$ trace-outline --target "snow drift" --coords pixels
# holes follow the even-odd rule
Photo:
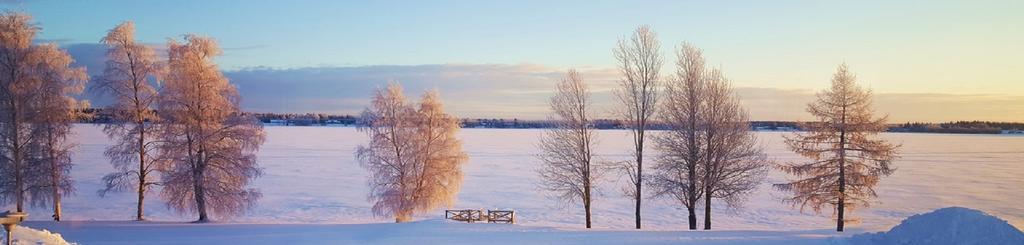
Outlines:
[[[16,226],[13,232],[14,244],[29,244],[34,245],[38,244],[49,245],[61,245],[76,244],[74,243],[67,243],[59,233],[55,233],[45,230],[38,230],[22,226]],[[2,228],[0,228],[0,241],[6,242],[6,233],[2,232]]]
[[[1024,244],[1024,233],[1008,223],[1004,220],[977,210],[959,207],[949,207],[936,210],[929,213],[915,215],[908,218],[887,232],[872,233],[857,235],[851,238],[854,244],[903,245],[928,244],[933,245],[973,245],[1002,244]]]

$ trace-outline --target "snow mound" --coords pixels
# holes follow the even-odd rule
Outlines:
[[[936,210],[929,213],[915,215],[908,218],[887,232],[870,233],[853,236],[854,244],[906,245],[928,244],[933,245],[973,245],[1006,244],[1024,244],[1024,234],[1006,221],[977,210],[959,207],[949,207]]]
[[[14,237],[13,244],[18,245],[73,245],[76,243],[69,243],[63,239],[59,233],[55,233],[44,230],[38,230],[22,226],[15,226],[12,236]],[[6,234],[1,227],[0,230],[0,242],[6,242]]]

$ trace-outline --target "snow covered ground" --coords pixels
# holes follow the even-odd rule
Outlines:
[[[27,224],[61,232],[64,237],[80,244],[308,244],[558,244],[785,244],[847,244],[846,238],[836,236],[827,230],[807,231],[724,231],[700,232],[609,230],[605,229],[591,230],[498,224],[472,224],[448,222],[432,219],[401,224],[387,223],[355,224],[209,224],[163,223],[155,222],[140,224],[126,221],[66,222],[56,224],[52,222],[31,223]]]
[[[144,222],[116,221],[28,222],[27,225],[57,230],[83,244],[473,244],[477,243],[496,244],[728,244],[823,244],[850,245],[955,245],[1024,244],[1024,234],[1003,220],[976,210],[952,207],[912,216],[888,232],[863,233],[852,236],[838,235],[831,230],[789,231],[649,231],[565,228],[557,228],[500,224],[472,224],[449,222],[435,219],[398,224],[389,223],[347,224],[198,224],[167,222]],[[59,234],[21,229],[17,238],[28,243],[38,241],[44,244],[64,244]]]
[[[61,234],[51,232],[47,230],[40,230],[22,227],[15,227],[13,231],[12,237],[14,237],[13,243],[18,245],[25,244],[34,244],[57,245],[65,245],[69,243],[64,240]],[[0,232],[0,241],[6,242],[6,233]],[[2,231],[1,227],[0,231]]]
[[[575,205],[548,198],[537,186],[535,146],[540,130],[510,129],[464,129],[461,133],[470,158],[456,208],[496,208],[516,210],[518,225],[455,224],[439,221],[444,212],[440,211],[416,217],[424,221],[408,224],[372,224],[391,222],[389,218],[373,217],[366,199],[365,172],[353,159],[352,153],[356,145],[364,143],[366,137],[352,128],[336,127],[267,127],[268,139],[258,156],[266,174],[254,183],[264,192],[260,204],[246,215],[222,220],[223,224],[198,225],[177,223],[195,218],[169,212],[157,198],[147,198],[147,217],[158,222],[143,224],[128,222],[134,213],[133,193],[120,193],[101,198],[94,193],[101,188],[100,177],[112,169],[101,154],[108,142],[99,125],[76,125],[75,132],[79,146],[74,157],[77,165],[73,171],[78,194],[64,200],[65,219],[79,222],[29,222],[29,226],[60,232],[70,241],[100,241],[86,244],[140,244],[139,237],[161,237],[186,240],[185,235],[229,233],[209,239],[212,243],[245,238],[262,244],[287,239],[309,242],[318,237],[339,243],[364,242],[395,243],[383,234],[430,237],[463,234],[467,240],[480,239],[546,243],[553,240],[528,240],[536,233],[566,241],[611,243],[624,242],[618,234],[632,234],[633,203],[620,195],[624,180],[612,179],[598,186],[601,190],[594,209],[596,231],[582,231],[582,210]],[[852,215],[863,218],[860,224],[848,225],[850,235],[860,232],[887,230],[909,216],[948,206],[961,206],[977,209],[1004,219],[1019,229],[1024,226],[1024,192],[1017,190],[1024,183],[1024,137],[1000,135],[884,134],[885,138],[903,144],[902,159],[896,162],[897,172],[880,183],[878,203],[866,209],[858,210]],[[644,210],[645,233],[642,243],[660,243],[695,239],[718,242],[759,240],[772,241],[796,240],[817,244],[834,242],[835,234],[829,231],[834,225],[828,214],[801,213],[778,201],[785,194],[772,190],[769,184],[783,181],[786,176],[773,171],[759,192],[751,197],[743,210],[730,210],[718,206],[713,214],[716,232],[675,232],[685,227],[685,212],[669,200],[646,201]],[[629,158],[628,132],[619,130],[599,131],[601,139],[597,152],[609,161]],[[785,149],[780,132],[760,132],[760,136],[770,157],[779,161],[797,160],[796,156]],[[42,208],[29,209],[30,220],[47,220],[50,212]],[[134,235],[118,240],[118,231],[133,229],[147,235]],[[145,239],[147,243],[172,243],[177,240]],[[146,227],[162,227],[148,233]]]

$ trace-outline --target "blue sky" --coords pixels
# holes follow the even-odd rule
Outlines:
[[[444,93],[462,94],[466,83],[495,84],[478,90],[486,92],[516,87],[517,83],[532,84],[528,91],[546,91],[559,71],[574,67],[590,71],[599,93],[614,83],[614,59],[610,52],[618,38],[630,33],[637,25],[648,24],[659,34],[667,61],[662,73],[671,74],[674,48],[684,40],[703,48],[710,63],[722,67],[739,88],[763,88],[806,94],[825,87],[836,66],[846,61],[864,84],[880,94],[907,94],[1001,106],[982,116],[963,112],[961,116],[1024,121],[1024,93],[1024,44],[1024,1],[903,1],[899,2],[755,1],[364,1],[7,1],[2,8],[30,13],[43,29],[40,38],[67,46],[96,44],[106,31],[125,19],[136,22],[138,40],[159,45],[186,32],[207,35],[219,40],[226,53],[217,61],[227,72],[291,70],[287,86],[307,86],[308,76],[318,77],[317,86],[333,86],[331,80],[345,81],[354,91],[363,92],[416,68],[435,65],[451,66],[440,73],[408,77],[419,81],[399,81],[417,88],[438,87]],[[320,105],[294,104],[286,108],[247,104],[252,110],[348,112],[365,105],[365,98],[354,92],[350,98],[319,97]],[[482,100],[459,101],[476,104],[477,109],[452,108],[464,116],[506,116],[543,117],[545,95],[530,96],[531,111],[486,108],[494,101]],[[753,118],[787,120],[802,119],[803,101],[782,101],[788,108],[750,108]],[[362,72],[364,80],[347,77],[324,78],[308,72],[332,68],[373,70],[373,76]],[[496,67],[539,72],[547,75],[525,75],[520,79],[480,73]],[[245,95],[246,90],[262,90],[235,78],[247,101],[258,102],[273,99]],[[475,75],[452,79],[452,69],[471,67]],[[940,120],[959,115],[921,115],[904,120]]]

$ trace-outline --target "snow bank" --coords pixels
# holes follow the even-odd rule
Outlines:
[[[959,207],[949,207],[936,210],[929,213],[915,215],[906,219],[900,224],[894,227],[890,231],[857,235],[851,238],[854,244],[906,245],[926,244],[935,245],[972,245],[1005,244],[1024,244],[1024,234],[1006,221],[977,210]]]
[[[33,229],[23,226],[16,226],[13,232],[14,242],[12,243],[19,245],[36,245],[40,244],[45,245],[61,245],[76,244],[74,243],[67,243],[59,233],[53,233],[46,230],[39,230]],[[6,233],[0,227],[0,241],[6,242]]]

